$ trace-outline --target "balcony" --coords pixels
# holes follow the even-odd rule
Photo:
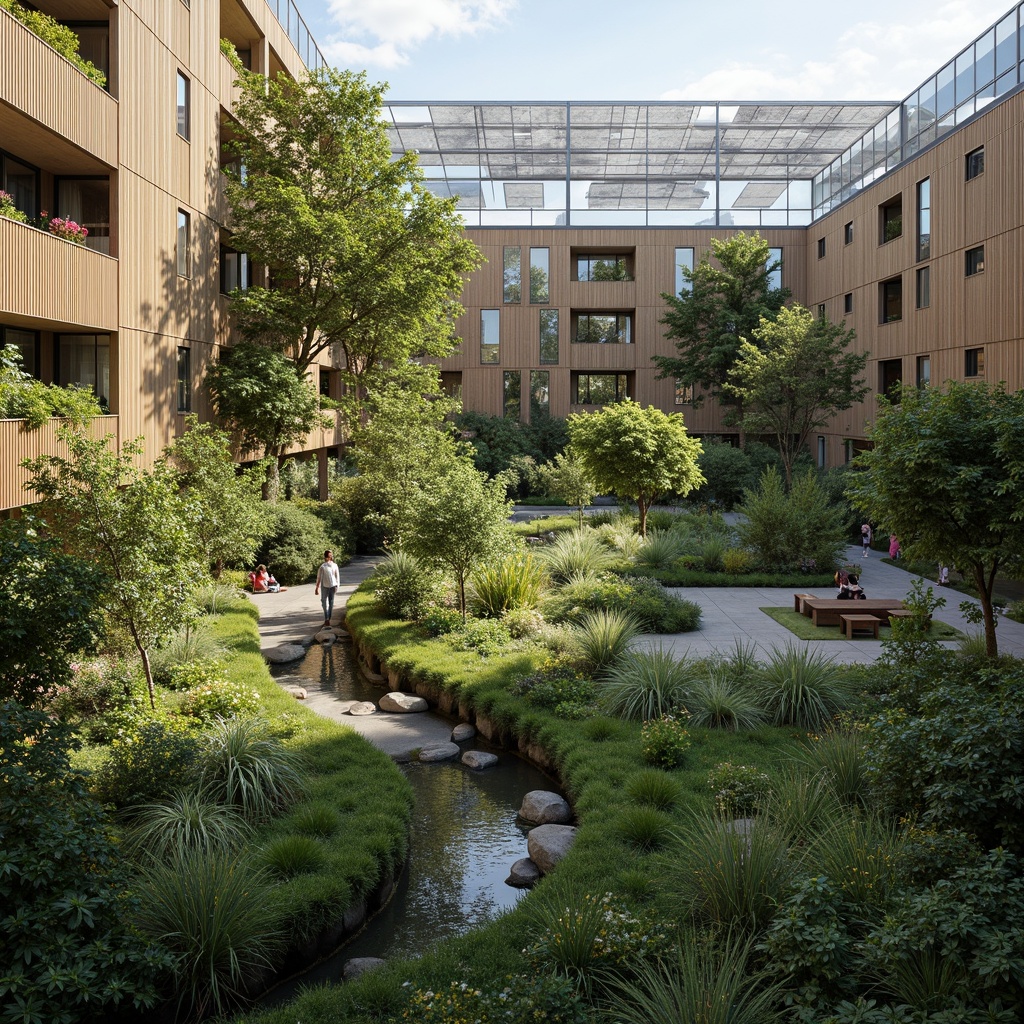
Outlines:
[[[32,475],[21,464],[23,460],[62,453],[57,437],[58,430],[65,421],[53,418],[37,430],[26,430],[24,420],[0,420],[0,510],[15,508],[37,499],[24,488]],[[115,415],[94,418],[86,429],[87,435],[94,440],[108,435],[113,435],[114,443],[119,446],[119,417]]]
[[[0,251],[5,257],[0,263],[0,320],[15,317],[62,327],[86,328],[106,332],[116,332],[118,327],[117,286],[118,260],[15,221],[0,217]]]
[[[34,163],[42,162],[58,173],[103,173],[99,170],[87,170],[79,164],[65,172],[63,162],[68,159],[81,160],[81,156],[70,153],[69,143],[108,167],[117,166],[118,104],[111,96],[5,11],[0,9],[0,129],[8,139],[16,130],[22,152],[34,154]]]

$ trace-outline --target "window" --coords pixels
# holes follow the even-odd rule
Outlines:
[[[918,356],[916,360],[916,383],[918,387],[926,387],[930,385],[930,356],[927,355],[923,356]]]
[[[984,375],[984,348],[965,349],[965,377],[978,377]]]
[[[848,245],[853,242],[854,232],[854,227],[853,222],[847,222],[844,227],[844,244]]]
[[[817,307],[817,315],[819,319],[824,319],[826,315],[826,303],[820,303]]]
[[[187,141],[190,137],[190,79],[181,72],[177,71],[176,128],[177,134]]]
[[[768,278],[767,283],[769,289],[777,290],[782,288],[783,254],[783,248],[769,248],[769,256],[767,264]]]
[[[881,323],[887,323],[902,320],[902,277],[896,277],[880,283],[881,313]]]
[[[846,293],[844,296],[844,316],[853,313],[853,293]]]
[[[965,256],[965,276],[973,276],[984,272],[985,267],[984,256],[984,246],[977,246],[966,251]]]
[[[686,271],[692,274],[694,263],[694,249],[690,247],[676,247],[675,252],[675,273],[674,294],[678,296],[684,293],[689,293],[692,288],[692,283],[683,272]]]
[[[549,280],[549,248],[530,248],[530,303],[550,303]]]
[[[57,207],[62,217],[68,217],[89,230],[84,243],[88,248],[110,255],[109,181],[105,178],[62,178],[57,181]]]
[[[818,239],[817,244],[817,257],[819,260],[824,258],[826,253],[826,239],[823,237]]]
[[[921,309],[930,307],[930,266],[926,266],[916,270],[916,308]]]
[[[10,345],[17,349],[21,356],[20,369],[31,376],[38,379],[40,375],[39,368],[39,332],[0,326],[0,348]]]
[[[321,397],[331,398],[331,384],[332,374],[331,370],[324,368],[320,368],[319,373],[319,393]]]
[[[693,386],[688,384],[684,384],[679,378],[675,378],[674,387],[674,405],[689,405],[693,403]]]
[[[177,352],[177,412],[182,413],[187,413],[191,411],[192,374],[191,369],[191,353],[189,347],[178,347]]]
[[[499,360],[499,345],[500,311],[496,309],[482,309],[481,314],[480,355],[481,364],[497,364]]]
[[[817,467],[822,470],[826,465],[826,440],[825,436],[818,435],[817,440]]]
[[[183,277],[190,277],[190,215],[185,211],[178,209],[177,215],[176,255],[177,275]]]
[[[236,290],[247,290],[252,284],[251,268],[247,254],[235,250],[227,246],[221,246],[220,253],[220,291],[225,294],[230,294]]]
[[[853,460],[855,452],[854,449],[854,441],[851,439],[844,439],[843,443],[844,453],[844,462],[848,464]]]
[[[503,375],[503,418],[519,421],[521,417],[521,370],[505,371]]]
[[[12,198],[14,206],[28,217],[35,218],[39,213],[38,197],[39,193],[39,171],[0,152],[0,190],[7,192]]]
[[[924,260],[930,258],[930,179],[927,178],[917,184],[917,261]]]
[[[631,314],[612,314],[580,313],[575,315],[575,329],[574,342],[607,344],[618,343],[627,344],[631,343]]]
[[[530,421],[534,423],[550,414],[550,371],[530,371]]]
[[[880,231],[880,244],[884,244],[897,238],[902,235],[902,196],[899,195],[879,207]]]
[[[879,361],[880,392],[894,402],[898,402],[899,394],[899,387],[902,381],[902,360],[898,359]]]
[[[503,248],[503,303],[520,303],[522,298],[521,275],[521,246],[508,246]]]
[[[631,280],[628,265],[628,257],[623,254],[581,254],[576,257],[577,280],[581,282],[604,281],[622,281]]]
[[[575,376],[574,399],[575,404],[608,404],[621,401],[628,397],[626,374],[596,374],[580,373]]]
[[[110,336],[106,334],[67,334],[56,336],[56,347],[58,366],[58,383],[65,387],[72,385],[91,388],[106,412],[110,390]]]
[[[972,151],[966,155],[965,162],[965,180],[969,181],[981,175],[984,171],[984,158],[985,154],[984,145]]]
[[[541,364],[557,364],[559,360],[559,311],[555,309],[540,309],[539,314],[539,360]]]

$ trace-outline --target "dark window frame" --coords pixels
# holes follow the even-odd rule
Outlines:
[[[903,318],[902,274],[888,279],[879,283],[880,311],[880,324],[900,322]]]
[[[826,257],[826,237],[822,237],[817,240],[817,258],[820,260]]]
[[[573,374],[572,381],[572,389],[573,403],[579,405],[606,404],[604,403],[591,401],[591,378],[597,377],[604,378],[615,377],[615,382],[613,402],[620,402],[630,397],[629,374],[624,372],[601,372],[579,371]],[[581,398],[580,381],[586,378],[586,398]]]
[[[983,145],[965,154],[965,182],[970,181],[984,174],[985,168],[985,146]]]
[[[177,413],[186,414],[192,412],[192,374],[191,351],[190,346],[177,346]]]
[[[985,246],[983,244],[965,250],[965,277],[977,276],[985,272]]]
[[[845,223],[844,228],[844,244],[848,245],[852,243],[854,239],[854,221]]]
[[[191,133],[191,78],[179,68],[176,73],[176,92],[175,97],[176,119],[176,134],[186,141],[190,141]],[[184,104],[178,102],[181,97],[181,87],[184,83]]]
[[[985,374],[985,351],[984,347],[975,347],[964,350],[964,374],[965,378],[970,378],[983,377]]]
[[[634,343],[633,334],[633,326],[634,314],[630,312],[618,311],[613,312],[599,311],[581,311],[571,313],[571,343],[576,344],[622,344],[629,345]],[[591,318],[615,318],[616,341],[580,339],[580,321],[585,318],[588,326],[588,334]]]

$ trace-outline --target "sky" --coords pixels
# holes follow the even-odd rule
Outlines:
[[[296,0],[299,10],[330,64],[367,71],[370,81],[389,83],[389,97],[398,100],[900,100],[1012,7],[1009,0],[873,0],[842,4],[833,0],[752,3],[744,0],[695,3],[691,0]]]

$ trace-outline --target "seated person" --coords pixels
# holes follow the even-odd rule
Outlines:
[[[254,573],[250,573],[250,577],[254,593],[277,592],[280,588],[276,580],[268,571],[266,565],[260,563]]]
[[[859,579],[856,574],[851,574],[844,570],[839,570],[835,575],[835,582],[838,588],[837,599],[851,600],[860,599],[866,599],[866,594],[859,584]]]

